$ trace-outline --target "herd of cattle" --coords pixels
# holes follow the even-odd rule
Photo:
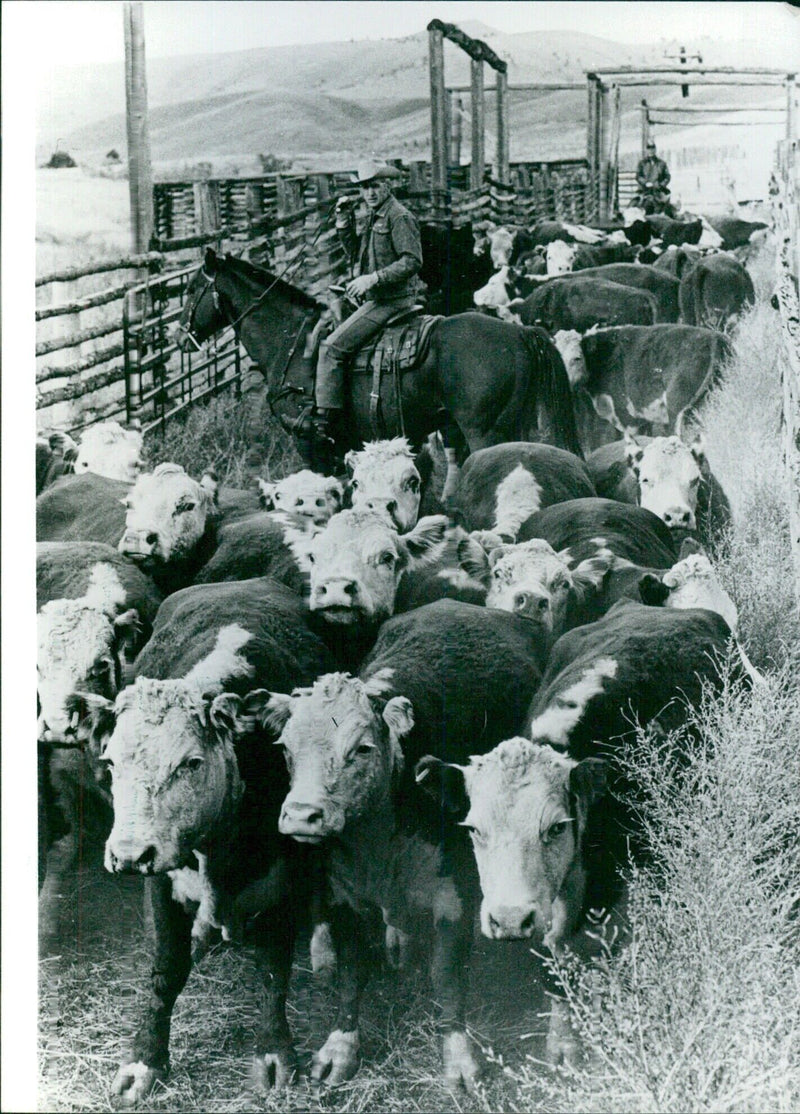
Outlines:
[[[155,930],[152,969],[130,1055],[114,1080],[115,1093],[137,1102],[168,1069],[170,1014],[193,965],[217,933],[259,949],[266,997],[256,1048],[265,1087],[283,1086],[296,1068],[285,1005],[295,937],[307,925],[313,965],[338,968],[338,1012],[332,1031],[314,1059],[313,1077],[336,1084],[355,1073],[359,1057],[358,1012],[372,912],[382,917],[388,957],[401,964],[420,929],[431,933],[433,994],[442,1011],[444,1077],[470,1088],[481,1070],[480,1054],[464,1028],[474,914],[488,939],[537,938],[557,956],[577,946],[591,910],[615,908],[627,847],[636,845],[636,823],[620,749],[640,725],[664,733],[684,723],[706,689],[720,686],[724,662],[749,683],[762,681],[738,640],[737,613],[708,556],[731,517],[729,503],[708,465],[699,436],[687,445],[681,435],[730,351],[720,327],[754,297],[747,270],[732,255],[677,245],[676,222],[700,244],[707,224],[662,220],[661,240],[671,246],[651,265],[599,252],[617,248],[637,252],[653,238],[640,219],[631,245],[605,229],[593,246],[576,243],[580,228],[497,234],[491,250],[501,268],[492,305],[549,329],[571,388],[585,460],[555,445],[521,441],[495,445],[468,456],[446,506],[436,505],[430,444],[417,453],[403,437],[369,443],[346,455],[346,475],[331,478],[305,470],[250,491],[222,488],[210,471],[197,480],[171,462],[143,472],[140,433],[111,423],[88,430],[76,447],[57,434],[37,447],[38,734],[40,753],[40,922],[44,945],[58,933],[59,897],[77,851],[86,807],[107,815],[106,869],[143,875]],[[547,248],[559,242],[580,274],[545,279],[515,308],[521,269],[568,258]],[[555,1062],[575,1050],[561,1002],[554,1001],[547,1052]]]

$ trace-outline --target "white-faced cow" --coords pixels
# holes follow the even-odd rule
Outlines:
[[[541,324],[551,335],[563,330],[576,330],[581,333],[598,326],[631,325],[652,325],[658,318],[658,306],[655,298],[650,292],[595,277],[586,277],[581,273],[546,281],[524,300],[518,311],[520,321],[526,325]]]
[[[684,325],[625,326],[591,331],[582,337],[574,331],[563,331],[554,338],[566,366],[576,405],[576,416],[583,449],[587,455],[602,445],[618,439],[625,428],[631,427],[641,434],[672,433],[688,411],[698,405],[730,356],[731,350],[727,339],[715,331]]]
[[[627,242],[610,242],[591,246],[577,243],[569,244],[562,241],[554,241],[547,246],[546,256],[547,274],[552,276],[590,269],[596,269],[609,264],[620,264],[631,263],[637,258],[638,248]]]
[[[568,629],[600,617],[593,600],[615,560],[610,550],[584,560],[572,568],[569,561],[569,551],[564,555],[557,553],[547,541],[537,538],[517,544],[496,546],[487,552],[474,538],[468,537],[460,544],[459,555],[465,572],[486,588],[486,606],[517,614],[538,625],[548,647]]]
[[[345,457],[345,465],[350,475],[349,489],[352,508],[356,510],[370,510],[386,513],[401,534],[414,527],[418,519],[423,483],[429,479],[432,461],[429,454],[424,454],[425,468],[422,474],[410,444],[404,436],[367,443],[362,450],[350,450]]]
[[[143,433],[137,429],[125,429],[116,421],[98,423],[88,428],[81,435],[74,462],[74,471],[76,475],[89,472],[132,484],[142,468]]]
[[[619,826],[609,814],[606,763],[592,756],[581,761],[519,736],[505,740],[487,754],[472,755],[468,764],[445,762],[427,755],[417,765],[417,780],[447,808],[451,819],[469,832],[481,885],[480,925],[483,935],[492,940],[537,938],[557,959],[563,956],[566,946],[579,955],[600,949],[591,947],[592,915],[595,911],[614,909],[621,892],[618,868],[625,860],[619,853]],[[546,1053],[550,1063],[575,1062],[577,1048],[569,1026],[569,1011],[562,997],[553,993]],[[545,974],[545,980],[555,991],[554,980]]]
[[[479,450],[469,456],[462,467],[451,510],[455,519],[468,531],[490,531],[509,541],[514,541],[521,525],[529,516],[544,507],[570,499],[592,496],[596,494],[582,461],[567,451],[551,446],[528,442],[510,442]]]
[[[626,433],[623,441],[604,446],[589,457],[587,465],[599,495],[621,501],[638,504],[659,516],[670,529],[678,543],[687,535],[695,535],[703,546],[711,545],[731,523],[730,504],[721,486],[712,473],[706,457],[702,437],[698,437],[688,446],[678,436],[637,439]]]
[[[59,909],[67,874],[75,864],[88,812],[94,808],[105,819],[109,802],[95,754],[78,740],[68,698],[77,689],[112,700],[123,686],[129,664],[148,636],[162,597],[148,578],[110,547],[99,543],[70,543],[40,543],[37,547],[37,636],[38,761],[41,798],[39,930],[41,947],[46,950],[57,940]]]
[[[301,842],[328,843],[328,871],[334,906],[330,920],[338,954],[360,948],[354,912],[369,906],[381,908],[386,924],[406,935],[432,921],[434,931],[433,978],[435,997],[442,1010],[444,1072],[448,1083],[471,1087],[480,1070],[479,1056],[465,1031],[464,1012],[473,905],[469,851],[462,832],[446,822],[437,806],[415,788],[413,773],[416,760],[427,752],[462,760],[476,747],[491,749],[504,725],[518,723],[523,700],[536,688],[540,650],[535,626],[515,617],[451,601],[442,601],[387,621],[358,679],[339,672],[319,679],[312,688],[272,696],[267,707],[270,721],[279,727],[290,764],[291,787],[281,810],[280,831]],[[359,1042],[357,1024],[358,982],[351,987],[351,1006],[346,1029],[341,1019],[315,1059],[314,1074],[338,1082],[355,1072]]]
[[[215,927],[256,946],[264,972],[265,996],[256,1049],[264,1086],[285,1087],[296,1065],[284,1007],[296,926],[311,902],[319,871],[313,856],[277,833],[278,810],[289,786],[285,762],[259,723],[260,702],[245,695],[251,688],[268,685],[290,690],[333,666],[325,648],[305,626],[303,603],[286,588],[266,579],[189,588],[171,596],[158,616],[151,641],[138,657],[135,681],[113,701],[77,694],[73,704],[82,716],[81,726],[111,768],[114,824],[106,844],[105,863],[110,871],[146,875],[145,898],[152,915],[154,946],[149,986],[131,1048],[112,1085],[113,1092],[137,1104],[168,1070],[170,1014],[191,970],[193,943],[198,953]]]
[[[724,330],[734,322],[746,307],[755,304],[755,294],[752,279],[743,265],[730,254],[720,252],[703,256],[690,268],[684,271],[680,284],[679,296],[682,321],[688,325],[704,326],[715,329]]]
[[[323,526],[331,516],[341,510],[344,491],[341,482],[335,478],[304,469],[272,482],[259,478],[258,484],[261,507],[265,510],[283,512],[297,519],[308,519],[314,526]]]

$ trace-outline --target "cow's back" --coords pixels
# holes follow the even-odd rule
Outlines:
[[[582,333],[597,325],[604,326],[627,324],[649,325],[655,322],[658,310],[656,300],[650,292],[592,277],[585,278],[582,273],[576,276],[560,277],[549,280],[527,298],[520,309],[520,317],[524,325],[540,323],[551,332],[574,329]]]
[[[238,581],[269,576],[302,593],[306,587],[307,578],[301,572],[289,546],[285,541],[283,527],[267,512],[259,511],[233,521],[226,521],[219,531],[216,549],[195,578],[195,583],[213,583],[227,581]]]
[[[632,563],[661,568],[669,568],[676,562],[677,554],[669,529],[661,519],[643,508],[601,498],[585,498],[554,505],[535,514],[524,523],[519,533],[518,542],[542,537],[557,551],[570,549],[570,564],[575,565],[606,550]]]
[[[124,533],[126,510],[123,501],[131,488],[129,484],[90,473],[63,476],[39,495],[36,502],[37,541],[94,541],[116,546]]]
[[[88,542],[43,542],[37,544],[37,608],[54,599],[76,599],[86,595],[94,567],[99,564],[109,566],[114,570],[125,593],[125,602],[119,609],[136,608],[144,625],[151,626],[162,601],[162,595],[150,579],[115,549],[102,543]]]
[[[679,318],[679,283],[678,279],[653,266],[642,264],[621,262],[598,266],[581,271],[581,277],[592,277],[649,292],[655,297],[658,311],[657,321],[663,323],[677,322]]]
[[[227,627],[239,627],[248,635],[242,643],[241,654],[252,666],[252,672],[230,679],[229,686],[234,691],[245,692],[252,688],[267,687],[290,692],[295,686],[310,683],[318,674],[334,669],[335,663],[321,640],[306,625],[307,608],[298,596],[285,586],[267,577],[242,581],[196,585],[175,592],[165,600],[158,612],[151,638],[136,660],[136,674],[157,679],[182,678],[195,666],[214,653],[220,631]]]

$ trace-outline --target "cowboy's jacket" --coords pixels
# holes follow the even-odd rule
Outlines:
[[[360,237],[356,234],[355,222],[352,217],[345,226],[337,229],[340,240],[356,275],[377,274],[379,281],[369,292],[368,297],[375,302],[384,302],[415,295],[418,285],[416,278],[422,266],[422,253],[419,227],[415,216],[390,194],[377,210],[370,212]]]

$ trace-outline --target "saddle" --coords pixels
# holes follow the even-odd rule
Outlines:
[[[440,315],[421,315],[421,306],[414,306],[391,317],[380,332],[354,353],[346,365],[346,371],[349,376],[370,374],[372,378],[370,397],[370,421],[372,436],[377,439],[387,436],[381,402],[381,387],[384,375],[392,376],[397,414],[398,434],[405,435],[401,398],[401,375],[420,366],[428,354],[431,330],[436,322],[442,319]],[[334,325],[321,322],[316,328],[312,344],[313,352],[308,352],[316,366],[319,344],[325,334]]]

